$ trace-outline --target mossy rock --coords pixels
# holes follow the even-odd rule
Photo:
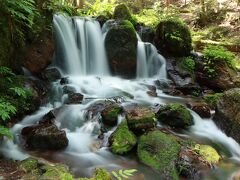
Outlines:
[[[217,103],[215,114],[213,119],[219,128],[223,130],[226,134],[227,135],[233,138],[239,143],[240,143],[240,130],[239,132],[240,124],[240,88],[235,88],[224,92],[223,94]]]
[[[38,160],[33,158],[28,158],[22,161],[21,162],[19,166],[19,168],[25,172],[30,172],[38,168],[39,164],[38,165]]]
[[[118,115],[121,114],[122,110],[122,107],[116,104],[114,104],[110,106],[105,109],[101,112],[102,120],[103,124],[111,126],[113,126],[117,125],[118,119]]]
[[[155,43],[157,48],[164,54],[177,57],[185,56],[189,55],[192,49],[192,40],[190,30],[188,26],[181,20],[177,18],[169,18],[171,19],[167,19],[161,20],[157,27],[155,38]]]
[[[127,122],[129,127],[132,131],[137,133],[144,132],[147,130],[154,128],[156,125],[157,121],[155,117],[155,115],[151,109],[142,107],[137,107],[132,110],[133,111],[128,112],[126,116]]]
[[[111,180],[112,179],[110,173],[109,173],[104,169],[100,168],[96,168],[94,172],[94,177],[92,177],[96,180]]]
[[[135,78],[136,76],[137,58],[137,42],[138,42],[136,34],[134,27],[131,22],[130,22],[126,20],[121,20],[116,22],[116,24],[112,27],[111,27],[106,36],[105,41],[106,50],[111,70],[113,75],[117,75],[128,78]]]
[[[166,105],[160,108],[156,114],[158,120],[161,122],[174,128],[184,129],[194,124],[193,119],[193,118],[190,112],[186,107],[181,104],[177,103],[173,103],[173,104]]]
[[[177,141],[174,136],[163,133],[160,131],[152,131],[147,134],[141,136],[139,141],[138,144],[137,154],[141,162],[153,168],[154,169],[159,171],[162,176],[162,178],[169,179],[178,179],[177,173],[175,167],[175,162],[178,158],[178,154],[180,151],[180,147],[181,147]]]
[[[204,145],[196,144],[194,148],[193,149],[195,152],[202,156],[205,161],[206,161],[210,164],[216,164],[220,161],[221,157],[216,150],[212,147],[208,145]]]
[[[53,166],[49,165],[46,165],[42,167],[43,171],[45,171],[41,177],[39,178],[42,180],[72,180],[74,179],[72,175],[69,172],[67,168],[63,165],[57,165]]]
[[[121,4],[117,6],[116,6],[114,11],[113,18],[116,19],[129,20],[131,18],[131,14],[129,9],[128,8],[125,4]]]
[[[113,153],[120,154],[124,154],[128,152],[133,149],[137,142],[136,136],[130,131],[128,127],[127,122],[128,121],[124,120],[123,121],[118,127],[113,134],[109,137],[110,148]]]

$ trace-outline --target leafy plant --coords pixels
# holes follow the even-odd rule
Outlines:
[[[124,179],[128,179],[129,177],[134,176],[133,174],[138,171],[136,169],[132,169],[122,170],[122,169],[118,171],[112,171],[112,175],[118,180],[122,180],[124,177]]]
[[[5,127],[0,125],[0,136],[5,136],[10,139],[13,139],[13,135],[12,134],[7,127],[6,129]]]
[[[180,66],[181,68],[190,72],[193,73],[195,69],[195,63],[194,59],[190,56],[182,58],[181,63],[180,61]]]
[[[16,111],[16,107],[12,105],[12,104],[5,100],[6,99],[1,98],[0,101],[0,119],[3,119],[1,120],[6,121],[10,119],[10,116],[15,114],[17,110]]]

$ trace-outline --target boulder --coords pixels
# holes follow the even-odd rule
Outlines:
[[[131,14],[128,8],[125,4],[121,4],[116,6],[113,14],[113,18],[115,19],[128,20],[130,21],[132,18]]]
[[[66,148],[68,145],[68,140],[66,136],[66,132],[62,130],[58,129],[59,128],[55,125],[50,123],[41,123],[43,124],[39,124],[31,126],[30,126],[23,128],[21,133],[24,138],[26,142],[26,146],[31,149],[48,150],[58,150]]]
[[[61,78],[61,74],[57,68],[47,68],[49,69],[45,69],[41,74],[42,79],[47,81],[49,82],[57,80]]]
[[[137,58],[137,42],[138,42],[134,27],[133,26],[128,20],[117,21],[117,25],[115,25],[111,28],[110,29],[106,35],[105,42],[106,50],[109,62],[110,68],[112,72],[113,75],[118,75],[127,78],[133,78],[136,76]]]
[[[122,107],[117,104],[114,104],[110,105],[111,106],[105,108],[101,113],[102,119],[102,121],[104,125],[113,126],[117,125],[118,121],[118,117],[121,112],[123,111]]]
[[[168,125],[171,127],[179,129],[184,129],[194,124],[192,115],[191,115],[189,110],[184,106],[178,103],[172,103],[174,104],[170,104],[160,107],[156,114],[157,119],[164,124]]]
[[[120,154],[124,154],[128,152],[133,149],[137,142],[136,136],[129,130],[128,125],[126,120],[123,120],[122,122],[109,138],[109,142],[110,148],[113,153]]]
[[[153,43],[154,39],[155,33],[153,29],[153,28],[146,26],[141,26],[138,31],[138,33],[140,36],[142,41],[145,42]]]
[[[196,103],[192,102],[191,103],[187,103],[187,107],[194,111],[198,114],[201,116],[199,117],[206,118],[210,118],[211,116],[211,110],[209,106],[205,103],[199,103],[201,102]]]
[[[220,157],[216,150],[214,149],[210,146],[206,145],[201,145],[197,144],[193,147],[182,147],[177,161],[176,163],[176,167],[181,178],[198,180],[202,179],[203,173],[205,171],[209,171],[215,164],[219,162],[220,158]]]
[[[224,93],[220,99],[217,104],[216,111],[216,112],[213,119],[218,126],[220,128],[229,136],[233,137],[239,144],[240,142],[240,130],[239,132],[240,124],[240,88],[235,88],[224,92]]]
[[[180,151],[180,147],[181,147],[174,136],[167,134],[164,133],[160,131],[156,130],[157,131],[152,131],[148,133],[141,136],[138,143],[137,152],[138,157],[141,162],[151,167],[159,172],[160,172],[160,177],[157,178],[161,179],[178,179],[177,171],[175,167],[175,162],[178,158],[178,154]]]
[[[69,77],[62,77],[60,81],[60,84],[63,85],[70,83],[69,82]]]
[[[78,104],[82,103],[82,101],[84,97],[81,93],[72,93],[68,94],[68,99],[66,103],[69,104]]]
[[[240,87],[240,76],[239,76],[235,66],[234,61],[235,56],[230,52],[220,46],[212,47],[214,46],[208,46],[204,49],[203,54],[203,56],[198,57],[196,61],[196,67],[195,71],[196,79],[199,84],[203,86],[206,86],[218,92],[219,92],[233,88],[238,87]]]
[[[154,40],[155,44],[157,48],[162,54],[169,55],[176,57],[186,56],[190,54],[192,47],[191,43],[192,43],[191,35],[190,31],[188,27],[184,22],[179,19],[175,18],[169,18],[171,19],[167,19],[160,21],[160,22],[157,26],[157,28]]]
[[[103,15],[99,15],[96,19],[99,23],[102,28],[103,26],[109,19],[108,17]]]
[[[63,93],[66,94],[72,94],[76,93],[76,89],[72,86],[66,85],[63,87]]]
[[[129,128],[134,132],[138,134],[139,133],[145,132],[147,130],[154,128],[156,125],[156,121],[154,112],[151,109],[143,107],[136,107],[128,112],[127,111],[126,117]]]
[[[38,74],[42,72],[49,64],[51,64],[54,51],[54,46],[53,39],[47,36],[44,38],[32,45],[30,47],[27,51],[26,57],[25,57],[23,61],[23,65],[33,73]]]

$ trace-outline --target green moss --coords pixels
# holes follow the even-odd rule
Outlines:
[[[109,119],[118,118],[118,115],[121,113],[122,109],[123,108],[116,106],[118,107],[113,107],[107,114],[106,116],[108,120]]]
[[[137,141],[137,140],[134,134],[130,131],[128,127],[127,122],[128,121],[124,120],[123,121],[118,127],[115,132],[114,132],[110,138],[111,146],[111,151],[117,154],[123,154],[128,152],[136,145]]]
[[[161,107],[157,113],[157,116],[158,120],[172,127],[179,128],[185,128],[189,126],[193,125],[193,118],[191,114],[187,108],[181,104],[177,103],[172,103],[174,104],[171,104]]]
[[[140,108],[136,108],[131,112],[127,113],[126,117],[129,128],[133,130],[139,130],[143,129],[152,128],[156,126],[156,120],[155,115],[150,109],[146,108],[142,108],[138,107]]]
[[[115,19],[130,20],[132,18],[131,15],[130,11],[126,5],[125,4],[121,4],[117,6],[116,7],[114,11],[113,18]]]
[[[223,95],[223,93],[217,93],[213,94],[208,94],[204,96],[204,100],[212,109],[216,109],[215,108],[218,102]]]
[[[164,174],[165,178],[175,179],[179,179],[177,177],[175,166],[175,161],[177,160],[179,151],[180,151],[180,146],[176,140],[175,137],[166,134],[159,131],[152,131],[145,135],[142,135],[140,138],[137,151],[138,156],[141,162],[159,171]]]
[[[20,169],[21,169],[26,172],[31,172],[33,170],[38,168],[38,160],[33,158],[28,158],[26,159],[22,161],[21,160]]]
[[[58,179],[63,180],[61,179],[67,180],[71,180],[75,179],[73,177],[63,165],[56,165],[54,166],[46,165],[41,168],[45,170],[45,173],[40,177],[43,179]]]
[[[176,57],[189,55],[191,50],[192,50],[192,46],[191,44],[192,42],[191,35],[190,31],[188,27],[184,22],[177,18],[169,18],[167,19],[161,20],[157,27],[155,42],[159,50],[161,50],[166,53]]]
[[[202,145],[196,144],[194,148],[193,149],[193,150],[204,158],[204,160],[205,160],[211,164],[214,163],[214,164],[218,163],[221,158],[217,151],[215,149],[208,145]]]
[[[110,174],[104,169],[100,168],[96,168],[94,172],[94,179],[99,180],[111,180],[112,179]]]

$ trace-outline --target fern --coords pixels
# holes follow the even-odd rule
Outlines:
[[[14,76],[15,75],[9,68],[4,66],[0,66],[0,77],[3,76]]]
[[[0,120],[1,120],[5,121],[10,120],[11,116],[12,115],[16,114],[17,110],[15,106],[14,106],[10,103],[4,99],[0,98]]]
[[[13,135],[12,134],[9,130],[9,129],[4,127],[0,125],[0,136],[5,136],[10,139],[13,139]]]
[[[127,179],[132,176],[135,176],[133,174],[138,171],[136,169],[132,169],[124,170],[120,169],[122,170],[117,171],[119,172],[113,171],[112,170],[112,175],[118,180]]]
[[[12,91],[20,97],[23,97],[25,100],[27,98],[29,93],[28,92],[28,91],[23,88],[19,87],[14,87],[9,89]]]

